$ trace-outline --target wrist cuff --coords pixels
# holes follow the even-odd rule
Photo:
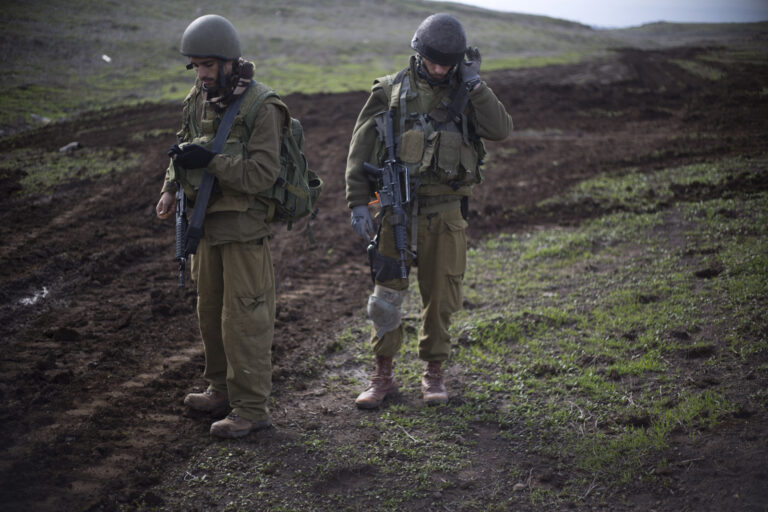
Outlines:
[[[465,86],[467,91],[470,91],[482,81],[480,77],[478,77],[464,83],[464,87]]]

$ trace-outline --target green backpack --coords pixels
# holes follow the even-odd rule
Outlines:
[[[314,170],[310,169],[303,151],[304,139],[304,131],[299,121],[291,116],[290,125],[281,136],[280,173],[274,185],[269,189],[256,195],[257,199],[265,203],[268,208],[266,222],[282,222],[287,224],[287,229],[291,229],[294,222],[308,215],[313,219],[317,212],[314,206],[322,189],[322,181]],[[272,90],[267,89],[240,108],[246,113],[245,120],[246,126],[250,126],[261,104],[270,96],[280,99],[278,94]]]

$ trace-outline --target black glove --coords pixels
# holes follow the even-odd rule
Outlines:
[[[196,144],[190,144],[180,148],[177,146],[172,147],[168,154],[173,153],[172,157],[175,163],[187,169],[203,168],[208,166],[210,162],[216,154],[216,153]]]
[[[475,84],[480,81],[479,71],[481,66],[481,56],[478,48],[468,47],[465,52],[466,56],[466,60],[463,60],[460,66],[462,82],[466,85]]]
[[[177,143],[169,148],[169,150],[167,153],[169,157],[174,158],[178,155],[181,154],[182,150]]]

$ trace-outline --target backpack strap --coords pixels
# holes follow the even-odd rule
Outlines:
[[[281,152],[283,148],[294,155],[299,155],[301,152],[291,131],[291,118],[287,107],[282,101],[279,95],[273,90],[265,86],[263,90],[257,94],[251,96],[244,104],[242,110],[245,112],[244,117],[244,128],[250,132],[253,122],[261,106],[270,98],[276,98],[276,104],[280,106],[284,111],[286,115],[286,123],[283,134],[281,138]],[[280,187],[297,196],[302,198],[306,198],[310,195],[303,190],[299,189],[278,176],[277,180],[273,186]],[[275,202],[270,200],[262,200],[257,194],[256,199],[266,207],[266,212],[265,221],[268,223],[274,219],[276,208]]]
[[[393,91],[393,89],[401,83],[409,68],[406,67],[396,74],[390,74],[380,78],[378,78],[373,82],[380,84],[386,96],[390,98],[390,107],[394,92],[395,97],[399,96],[399,91]]]
[[[398,112],[399,120],[399,128],[395,142],[396,154],[399,154],[400,139],[404,131],[406,115],[402,115],[406,110],[406,100],[411,93],[410,80],[408,75],[409,67],[406,67],[394,75],[390,74],[376,81],[381,84],[382,89],[388,98],[388,111],[394,110]]]
[[[290,115],[287,107],[282,101],[279,95],[273,90],[261,84],[263,88],[259,93],[249,96],[244,103],[242,107],[244,114],[244,128],[250,133],[255,117],[263,103],[270,98],[275,98],[277,105],[284,109],[287,119],[285,129],[290,130]],[[249,133],[244,136],[249,136]]]
[[[187,255],[195,253],[202,235],[202,227],[207,207],[216,178],[206,171],[203,171],[203,177],[201,185],[196,196],[195,207],[186,234],[186,244],[185,251]],[[233,123],[244,97],[247,92],[247,88],[235,101],[228,106],[219,126],[211,147],[211,151],[215,153],[220,153],[227,139],[232,127]]]

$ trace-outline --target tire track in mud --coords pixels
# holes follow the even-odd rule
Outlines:
[[[162,337],[161,363],[150,358],[148,349],[139,346],[123,351],[100,351],[63,356],[72,382],[89,381],[88,375],[103,370],[107,373],[98,385],[88,385],[67,407],[45,413],[52,423],[17,436],[13,447],[6,452],[5,482],[13,482],[18,471],[50,475],[49,482],[65,481],[68,491],[64,497],[37,503],[41,510],[97,506],[107,495],[111,501],[129,499],[136,480],[151,485],[152,477],[135,473],[138,465],[143,473],[156,474],[157,447],[178,445],[190,448],[212,442],[207,435],[208,418],[193,416],[191,422],[180,402],[184,393],[201,386],[202,347],[197,336],[192,305],[169,310],[166,303],[189,297],[189,293],[180,294],[172,277],[173,265],[169,262],[167,276],[139,291],[127,292],[135,297],[121,303],[132,305],[122,315],[103,317],[106,312],[97,304],[100,294],[84,290],[75,297],[79,314],[89,318],[53,327],[54,342],[45,338],[28,346],[23,360],[17,360],[18,366],[33,366],[37,360],[45,360],[46,351],[62,352],[65,345],[92,338],[106,339],[108,332],[130,331],[132,324],[154,315],[186,326]],[[323,276],[301,266],[285,268],[284,259],[275,266],[284,279],[278,301],[289,317],[277,322],[275,364],[288,370],[275,373],[289,383],[306,377],[307,363],[314,356],[317,346],[306,342],[308,336],[319,341],[325,332],[334,332],[329,325],[360,308],[361,300],[349,299],[349,283],[360,283],[364,268],[354,263],[332,264],[326,261]],[[12,493],[5,501],[13,506],[14,497],[25,503],[36,496],[58,496],[55,485],[49,487],[44,480],[24,487],[25,491],[21,497]],[[131,288],[124,276],[111,282],[111,288],[118,292]],[[111,360],[124,358],[127,351],[129,359],[137,361],[128,368],[116,368]],[[91,455],[89,462],[81,467],[69,456],[74,453]],[[109,271],[115,257],[106,257],[101,271],[90,274],[97,278]],[[134,267],[133,271],[152,273],[157,264],[146,263]],[[332,291],[315,285],[317,281],[339,283]],[[48,469],[71,465],[73,470],[62,473]],[[12,464],[26,456],[31,456],[33,463]],[[43,374],[57,372],[60,364],[54,363]],[[330,302],[346,312],[327,311]],[[112,253],[128,252],[139,244],[130,245]],[[46,423],[37,415],[31,413],[33,423]],[[126,415],[120,411],[124,408],[135,413]],[[52,444],[60,447],[51,451]]]
[[[186,420],[169,402],[159,409],[155,400],[151,398],[167,379],[164,375],[185,373],[184,367],[189,366],[193,359],[202,355],[199,346],[179,350],[178,355],[163,359],[163,361],[124,381],[112,384],[104,391],[83,395],[84,400],[75,400],[71,408],[56,416],[55,422],[22,435],[8,452],[12,460],[33,454],[41,455],[40,463],[48,463],[46,454],[54,443],[62,443],[71,450],[81,450],[91,454],[91,462],[84,466],[75,465],[67,476],[67,485],[70,490],[66,497],[59,498],[50,486],[52,482],[40,481],[33,483],[28,491],[31,495],[55,497],[40,504],[41,509],[69,510],[90,508],[101,500],[105,489],[121,488],[126,479],[147,457],[146,450],[154,450],[157,445],[171,445],[185,429]],[[134,409],[145,411],[116,422],[114,413],[130,400]],[[8,476],[15,468],[11,466],[1,468]],[[12,499],[6,505],[15,506]],[[6,482],[15,480],[11,475]]]

